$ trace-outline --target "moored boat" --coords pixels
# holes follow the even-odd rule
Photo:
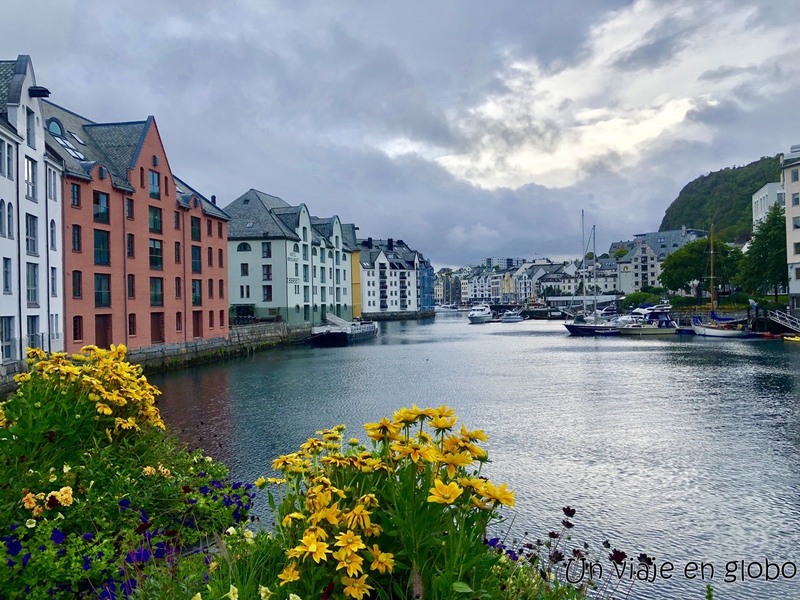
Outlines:
[[[493,314],[489,306],[485,304],[474,305],[468,314],[469,323],[476,324],[480,324],[489,322],[493,318]]]
[[[370,321],[359,321],[349,322],[333,315],[327,315],[326,319],[330,324],[312,328],[312,334],[309,339],[313,347],[344,347],[351,344],[375,338],[378,330],[377,323]]]
[[[666,304],[651,306],[640,306],[629,315],[621,318],[617,321],[617,329],[620,335],[639,336],[655,336],[674,335],[678,330],[677,324],[670,314],[671,306]]]
[[[510,323],[524,321],[526,318],[522,315],[520,311],[507,310],[501,315],[499,320],[503,323]]]

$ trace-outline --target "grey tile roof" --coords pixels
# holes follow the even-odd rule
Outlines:
[[[300,240],[296,232],[288,227],[283,220],[273,213],[274,209],[291,207],[283,199],[251,189],[225,207],[226,212],[230,215],[231,219],[228,226],[228,239],[250,239],[255,238]]]
[[[151,116],[145,121],[104,124],[88,124],[84,126],[84,130],[104,152],[112,164],[116,173],[124,173],[135,165],[142,143],[147,132],[153,121]]]
[[[415,269],[415,259],[419,253],[411,249],[401,240],[392,240],[392,249],[389,249],[389,245],[388,240],[371,239],[371,248],[369,239],[358,239],[358,248],[361,250],[360,259],[361,264],[366,268],[374,268],[375,261],[382,251],[387,258],[392,269],[411,270]],[[394,253],[397,257],[389,257],[388,253]]]
[[[16,60],[5,60],[0,62],[0,113],[5,114],[7,113],[7,107],[9,88],[12,76],[13,76],[16,63]]]
[[[701,230],[689,229],[673,230],[640,234],[634,236],[636,240],[644,242],[661,261],[667,256],[687,243],[691,242],[706,236],[706,232]]]
[[[186,206],[191,206],[191,200],[192,196],[196,196],[200,200],[201,204],[202,212],[207,215],[228,221],[231,221],[231,216],[224,210],[206,198],[182,180],[173,174],[175,184],[179,191],[177,195],[179,204]]]
[[[41,103],[45,120],[56,119],[61,125],[64,130],[63,140],[70,145],[79,153],[84,156],[85,160],[77,158],[70,153],[49,130],[45,124],[45,140],[63,161],[67,174],[89,180],[91,169],[98,163],[104,165],[109,171],[114,186],[122,190],[134,191],[128,179],[127,166],[120,171],[115,163],[93,137],[86,132],[85,126],[95,125],[92,121],[46,100]]]
[[[342,224],[342,241],[345,247],[351,252],[353,252],[359,249],[356,236],[356,225],[351,223],[349,224]]]

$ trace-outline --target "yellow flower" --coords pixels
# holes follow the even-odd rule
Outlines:
[[[332,557],[338,561],[336,569],[337,570],[344,568],[349,576],[356,576],[363,571],[363,558],[357,554],[348,551],[347,548],[341,548],[332,554]]]
[[[442,464],[446,465],[448,475],[451,479],[455,477],[456,469],[459,467],[464,467],[472,464],[473,460],[472,456],[469,453],[460,452],[456,453],[440,453],[437,460]]]
[[[300,597],[293,593],[290,593],[288,597],[288,600],[302,600]]]
[[[449,408],[443,405],[436,409],[432,409],[433,418],[441,417],[442,418],[453,417],[455,412],[455,408]]]
[[[239,596],[238,594],[238,590],[235,586],[231,584],[230,588],[228,593],[222,596],[222,598],[228,598],[231,600],[238,600]]]
[[[362,600],[365,594],[366,593],[374,588],[365,583],[367,576],[366,574],[357,579],[345,576],[340,580],[344,586],[344,594],[358,600]]]
[[[357,438],[354,437],[349,439],[349,445],[355,447],[360,445],[360,440]]]
[[[58,493],[58,498],[61,504],[66,507],[70,506],[73,502],[73,489],[69,486],[65,486],[60,489]]]
[[[34,528],[36,525],[36,520],[34,519],[28,519],[25,524],[27,528]]]
[[[366,537],[371,537],[379,535],[383,530],[381,526],[376,524],[371,524],[370,526],[362,530]]]
[[[286,515],[282,520],[282,525],[285,527],[289,527],[293,520],[304,520],[304,515],[297,512],[293,512]]]
[[[274,595],[268,587],[259,585],[258,592],[260,600],[268,600]]]
[[[282,586],[300,579],[300,575],[294,563],[289,563],[278,576],[281,581],[280,586]]]
[[[457,417],[450,417],[438,416],[433,418],[430,422],[430,426],[439,431],[449,430],[453,428],[457,420]]]
[[[255,480],[254,484],[257,488],[261,489],[265,486],[267,482],[266,478],[262,476]]]
[[[409,409],[405,408],[401,408],[400,410],[395,412],[393,416],[394,421],[400,423],[404,425],[408,425],[412,424],[417,421],[418,417],[418,413]]]
[[[335,546],[340,547],[350,552],[354,553],[366,547],[360,536],[355,534],[351,529],[338,536]]]
[[[350,511],[344,513],[343,517],[348,527],[352,529],[359,527],[363,530],[369,527],[371,523],[369,516],[371,512],[367,510],[364,506],[359,504]]]
[[[331,552],[328,548],[328,544],[317,539],[315,535],[311,534],[308,534],[303,536],[300,544],[294,549],[305,554],[304,555],[303,560],[309,556],[317,563],[325,559],[326,555]]]
[[[455,482],[451,482],[446,485],[439,479],[436,479],[434,483],[435,488],[430,488],[430,495],[427,500],[429,502],[433,502],[443,504],[453,504],[458,497],[463,493],[463,489],[459,488]]]
[[[367,435],[372,439],[378,441],[394,437],[402,429],[402,425],[398,423],[395,423],[386,418],[382,418],[378,423],[369,423],[364,425]]]
[[[375,543],[370,551],[373,557],[373,562],[370,567],[371,570],[377,570],[382,574],[387,571],[390,573],[393,571],[394,564],[393,555],[392,553],[382,552]]]
[[[20,384],[21,384],[28,381],[32,378],[31,377],[30,373],[24,372],[26,373],[20,373],[14,376],[14,381]]]
[[[151,466],[145,466],[142,471],[143,471],[143,475],[148,476],[152,476],[156,474],[156,469]]]
[[[416,464],[421,458],[427,462],[432,462],[436,456],[434,448],[428,446],[424,446],[416,442],[412,442],[408,443],[395,443],[391,445],[391,449],[396,452],[401,456],[408,456]]]
[[[485,497],[495,503],[511,507],[515,506],[515,493],[511,490],[507,490],[507,485],[505,483],[498,487],[488,481],[484,485],[482,492]]]
[[[482,430],[478,430],[468,431],[463,423],[460,432],[461,437],[470,441],[480,441],[485,442],[488,440],[488,436]]]
[[[202,600],[202,598],[201,593],[197,592],[191,599],[192,600]]]

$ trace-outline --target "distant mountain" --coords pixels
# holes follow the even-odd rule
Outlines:
[[[746,241],[752,233],[752,195],[767,183],[780,181],[780,161],[779,156],[766,157],[742,167],[726,168],[700,177],[686,185],[667,210],[658,231],[679,229],[684,225],[689,228],[708,230],[713,222],[716,237],[722,241]]]

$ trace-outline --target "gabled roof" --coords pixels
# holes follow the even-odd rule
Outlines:
[[[249,239],[256,238],[301,240],[295,230],[290,228],[274,211],[292,207],[282,199],[256,190],[251,189],[225,207],[226,212],[230,215],[231,219],[228,226],[228,239]]]
[[[106,149],[86,130],[86,127],[97,125],[90,120],[44,99],[42,103],[43,115],[46,121],[44,129],[47,144],[56,151],[63,162],[67,174],[78,178],[91,180],[90,171],[98,164],[105,166],[109,171],[113,186],[130,192],[134,189],[128,180],[127,166],[120,170],[115,161],[106,153]],[[55,118],[64,131],[64,136],[56,136],[51,133],[46,123]],[[108,137],[101,134],[100,139]]]
[[[153,122],[153,117],[149,116],[146,121],[140,121],[120,123],[100,124],[88,124],[84,126],[84,130],[96,143],[100,147],[111,162],[114,169],[119,173],[127,173],[127,170],[133,168],[148,131]]]
[[[173,174],[173,179],[176,186],[176,195],[179,204],[187,208],[191,207],[191,201],[192,197],[197,197],[201,204],[203,214],[224,220],[230,221],[231,217],[227,212],[206,198],[190,186]]]
[[[353,252],[359,250],[356,234],[356,228],[355,224],[350,223],[341,225],[342,231],[342,241],[343,245],[348,251]]]

